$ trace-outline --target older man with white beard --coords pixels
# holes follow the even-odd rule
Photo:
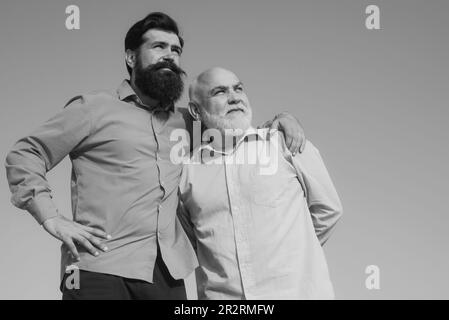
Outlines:
[[[180,186],[182,205],[179,215],[196,249],[200,266],[197,270],[198,298],[203,299],[332,299],[334,295],[322,246],[328,239],[342,213],[341,203],[318,150],[308,141],[303,153],[294,155],[287,148],[280,133],[254,129],[251,125],[252,111],[242,83],[233,72],[220,68],[212,68],[199,75],[189,89],[190,100],[189,109],[193,117],[202,122],[214,138],[202,145],[194,152],[191,161],[184,166]],[[267,166],[274,170],[265,170]]]

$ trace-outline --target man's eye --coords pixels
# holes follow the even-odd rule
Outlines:
[[[243,87],[239,87],[241,86],[235,88],[236,93],[237,92],[242,92],[243,91]]]
[[[219,90],[214,92],[214,96],[220,94],[224,93],[224,90]]]

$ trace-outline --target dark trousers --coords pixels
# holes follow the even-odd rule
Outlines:
[[[158,252],[153,277],[153,284],[142,280],[124,278],[119,276],[81,270],[79,270],[79,288],[67,287],[66,283],[67,273],[65,276],[61,285],[63,294],[62,299],[65,300],[186,300],[187,298],[183,280],[177,280],[173,279]]]

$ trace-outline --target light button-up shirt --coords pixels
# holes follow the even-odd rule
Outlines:
[[[334,295],[323,250],[321,246],[328,238],[342,212],[340,201],[319,152],[309,141],[303,153],[293,156],[286,147],[282,136],[277,133],[268,137],[267,131],[257,131],[251,128],[229,153],[223,153],[208,145],[203,146],[194,153],[190,163],[184,166],[180,186],[181,197],[183,204],[179,214],[196,247],[200,266],[197,270],[198,294],[199,299],[332,299]]]

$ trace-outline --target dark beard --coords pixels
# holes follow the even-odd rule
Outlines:
[[[135,84],[142,93],[160,102],[162,109],[170,108],[173,104],[181,98],[184,87],[182,76],[186,74],[185,71],[170,61],[163,61],[150,65],[143,69],[138,60],[134,70],[135,74]],[[161,71],[162,68],[167,68],[172,71]]]

